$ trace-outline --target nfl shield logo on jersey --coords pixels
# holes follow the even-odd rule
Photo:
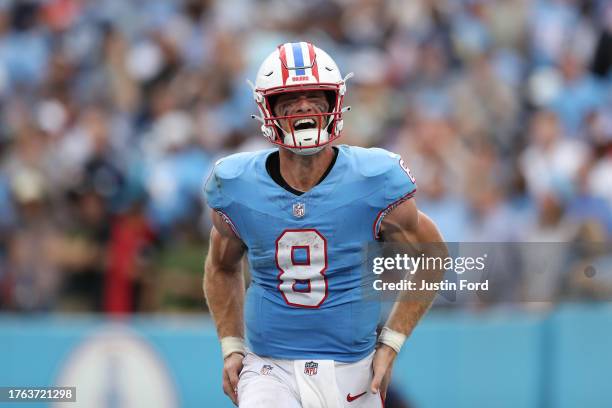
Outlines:
[[[302,218],[305,214],[305,204],[303,203],[294,203],[293,206],[293,215],[298,218]]]
[[[317,374],[318,365],[319,364],[313,361],[309,361],[311,362],[306,362],[305,365],[304,372],[306,375],[313,376]]]
[[[263,365],[260,371],[260,374],[263,375],[269,375],[273,368],[271,365]]]

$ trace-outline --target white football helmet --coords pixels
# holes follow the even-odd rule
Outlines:
[[[248,81],[252,88],[255,101],[262,116],[251,115],[262,123],[261,129],[264,136],[273,143],[284,147],[298,154],[307,155],[317,153],[327,144],[339,137],[343,127],[342,114],[351,107],[341,108],[346,90],[346,82],[353,74],[349,74],[343,78],[334,60],[324,51],[307,42],[281,44],[264,60],[257,74],[255,85]],[[317,91],[324,91],[330,107],[328,112],[299,114],[283,116],[276,116],[274,112],[274,101],[281,94],[292,92]],[[289,119],[290,133],[283,129],[278,122],[282,119]],[[321,117],[318,121],[299,120],[313,117]]]

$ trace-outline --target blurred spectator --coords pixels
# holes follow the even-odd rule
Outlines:
[[[604,92],[599,82],[586,70],[586,61],[581,60],[579,56],[572,52],[567,51],[562,54],[559,62],[562,79],[561,87],[556,97],[552,100],[551,109],[555,111],[562,122],[565,130],[569,136],[576,136],[583,123],[587,116],[601,106],[603,102]]]
[[[600,111],[590,118],[588,130],[590,140],[594,147],[598,160],[592,163],[589,167],[590,172],[586,174],[586,186],[591,194],[605,200],[609,209],[612,209],[612,188],[610,188],[610,174],[612,174],[612,109],[608,108],[609,109]]]
[[[538,199],[551,192],[567,196],[575,195],[578,172],[587,162],[590,158],[590,153],[588,147],[580,141],[564,138],[557,115],[551,112],[541,111],[535,113],[530,121],[529,135],[530,139],[527,147],[520,157],[520,166],[526,178],[528,188],[534,198]]]
[[[78,248],[81,255],[78,261],[66,267],[67,275],[62,288],[60,306],[63,311],[102,311],[102,290],[105,271],[108,266],[108,250],[110,218],[105,199],[95,187],[91,179],[87,179],[69,193],[69,198],[71,202],[70,223],[65,228],[65,238],[74,249]]]
[[[142,298],[146,292],[145,287],[147,280],[145,276],[148,270],[149,252],[154,239],[154,235],[140,203],[134,203],[133,207],[114,220],[110,227],[110,242],[108,251],[108,263],[104,281],[104,310],[108,313],[115,315],[122,315],[140,310]]]
[[[152,144],[147,148],[153,150],[149,153],[151,161],[146,164],[144,184],[150,199],[148,211],[154,226],[162,230],[168,229],[175,224],[197,219],[201,209],[199,197],[201,189],[209,167],[211,163],[206,153],[202,150],[193,145],[193,124],[189,116],[176,110],[165,114],[155,121],[149,142]]]
[[[518,118],[519,101],[514,89],[504,82],[494,69],[491,55],[484,54],[473,58],[468,68],[465,79],[457,84],[453,93],[459,130],[462,136],[474,143],[478,143],[489,140],[505,150],[510,149],[513,142],[512,138]]]
[[[48,194],[45,190],[43,177],[35,169],[24,168],[17,171],[12,178],[12,189],[18,208],[20,219],[18,226],[10,241],[8,258],[10,279],[12,284],[9,307],[25,311],[50,311],[55,306],[61,284],[61,272],[63,248],[60,239],[60,234],[54,222],[49,216],[49,199]]]

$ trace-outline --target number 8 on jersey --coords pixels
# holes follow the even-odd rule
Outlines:
[[[327,241],[316,229],[301,229],[299,230],[285,230],[276,241],[276,262],[279,273],[278,277],[279,282],[278,288],[288,305],[307,308],[318,308],[326,299],[328,292],[328,285],[325,273],[327,266]]]

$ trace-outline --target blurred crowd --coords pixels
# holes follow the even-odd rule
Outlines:
[[[202,310],[201,274],[209,224],[202,198],[202,185],[215,158],[234,152],[268,147],[249,114],[256,112],[245,78],[253,78],[262,59],[280,43],[297,40],[311,41],[334,57],[343,72],[355,71],[346,96],[353,110],[347,114],[342,143],[384,147],[401,154],[418,181],[418,206],[436,221],[448,241],[603,242],[612,237],[612,2],[603,0],[0,0],[0,311],[102,311],[120,314],[133,311]]]

